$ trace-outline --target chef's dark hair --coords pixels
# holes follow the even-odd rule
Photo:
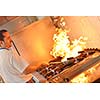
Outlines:
[[[7,30],[3,29],[4,30],[0,30],[0,41],[3,41],[4,39],[3,33],[8,32]]]

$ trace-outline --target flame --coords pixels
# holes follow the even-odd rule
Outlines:
[[[71,80],[71,83],[87,83],[88,81],[88,77],[86,77],[85,73],[83,73],[79,75],[75,78]]]
[[[52,51],[49,53],[56,58],[57,57],[59,57],[57,56],[63,57],[69,54],[70,52],[70,50],[69,45],[70,47],[70,42],[68,38],[70,37],[68,36],[66,36],[66,32],[68,32],[66,30],[58,29],[58,34],[54,34],[53,41],[54,39],[54,43]],[[59,35],[59,33],[60,33],[60,34]]]
[[[70,41],[69,38],[69,36],[67,35],[69,32],[69,30],[58,28],[57,31],[57,33],[53,35],[55,36],[53,37],[54,43],[52,51],[50,53],[52,56],[56,58],[60,56],[61,58],[62,56],[62,61],[66,61],[67,59],[67,58],[71,57],[75,57],[78,56],[78,51],[81,51],[85,49],[86,48],[85,44],[86,46],[86,42],[84,42],[88,39],[85,37],[81,37],[77,40],[76,38],[74,41]]]
[[[77,76],[73,79],[72,78],[71,83],[88,83],[90,80],[90,76],[94,74],[96,70],[96,68],[91,68],[86,71]],[[98,66],[98,65],[97,64],[97,66]]]

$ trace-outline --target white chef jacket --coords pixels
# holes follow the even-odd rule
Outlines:
[[[23,74],[23,72],[28,65],[29,65],[22,57],[17,54],[13,53],[11,49],[0,48],[0,74],[2,77],[5,83],[24,83],[31,79],[32,78],[32,74],[26,74],[28,75]]]

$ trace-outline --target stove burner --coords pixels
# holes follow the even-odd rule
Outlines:
[[[92,55],[97,52],[100,52],[100,50],[96,48],[97,49],[93,48],[89,48],[87,49],[83,50],[85,51],[81,51],[77,52],[80,54],[78,56],[74,57],[67,58],[67,60],[63,62],[61,62],[62,57],[59,57],[48,62],[50,63],[46,64],[42,64],[39,66],[41,66],[37,71],[37,72],[49,81],[49,80],[58,75],[59,77],[59,74],[64,72],[66,70],[72,67],[74,66],[72,65],[77,65],[78,63],[82,61],[86,58]],[[64,78],[63,81],[66,82],[64,81],[69,81],[69,79],[68,78]],[[55,78],[57,81],[58,79],[63,80],[59,78],[61,77]]]

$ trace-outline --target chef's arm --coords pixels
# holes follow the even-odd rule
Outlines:
[[[35,71],[41,66],[37,65],[38,66],[35,65],[31,64],[27,66],[23,72],[25,74],[33,73]]]

